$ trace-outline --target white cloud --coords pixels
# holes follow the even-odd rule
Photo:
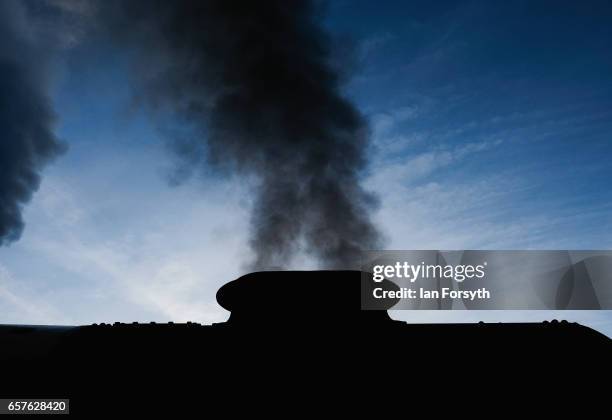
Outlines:
[[[28,290],[15,281],[9,270],[4,265],[0,264],[0,311],[3,315],[1,322],[8,323],[17,323],[24,324],[31,320],[36,321],[29,323],[48,324],[65,324],[70,322],[66,317],[62,316],[61,312],[45,301],[33,291]]]
[[[393,156],[391,150],[385,149],[382,156],[378,156],[372,166],[372,176],[366,180],[366,187],[384,194],[397,194],[398,190],[407,193],[406,187],[413,184],[417,181],[425,179],[437,170],[453,164],[459,164],[462,159],[479,158],[475,154],[499,145],[502,141],[497,141],[470,143],[451,149],[436,149],[413,155],[404,155],[399,158]]]
[[[244,194],[245,187],[234,182],[218,182],[215,186],[189,185],[170,189],[152,168],[151,175],[134,181],[125,192],[119,186],[114,197],[96,196],[87,177],[78,178],[52,173],[46,176],[40,190],[26,212],[27,228],[22,240],[12,247],[0,250],[8,265],[19,271],[20,282],[32,290],[39,289],[40,300],[32,293],[18,297],[4,286],[2,295],[15,309],[15,317],[4,317],[0,322],[41,323],[56,319],[34,310],[43,299],[67,320],[77,323],[142,320],[218,322],[226,318],[228,314],[215,303],[215,292],[221,285],[243,273],[243,265],[250,257],[246,242],[248,219]],[[156,194],[139,194],[139,182],[157,184]]]

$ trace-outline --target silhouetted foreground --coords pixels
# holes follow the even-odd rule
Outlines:
[[[2,366],[0,397],[71,397],[71,413],[99,412],[114,413],[118,406],[131,411],[190,410],[202,414],[219,407],[226,411],[253,406],[278,406],[281,401],[302,404],[294,410],[309,409],[324,402],[339,410],[346,404],[366,404],[359,399],[365,395],[383,400],[390,391],[408,398],[414,390],[471,389],[476,385],[480,393],[493,383],[519,381],[522,391],[537,390],[543,383],[585,387],[591,377],[605,377],[610,371],[612,340],[591,329],[574,323],[560,322],[524,324],[409,324],[391,320],[385,311],[360,311],[357,285],[361,281],[359,272],[343,271],[313,272],[266,272],[250,274],[222,287],[217,294],[218,303],[232,312],[228,322],[204,326],[195,323],[179,324],[122,324],[59,328],[27,326],[0,326],[0,359]]]

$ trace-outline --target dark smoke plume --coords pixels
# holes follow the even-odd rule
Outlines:
[[[255,197],[250,244],[256,255],[253,267],[286,266],[296,251],[303,250],[316,257],[322,266],[333,268],[355,266],[360,248],[376,247],[380,237],[369,217],[376,200],[360,186],[359,179],[366,163],[365,156],[369,131],[363,116],[341,94],[341,77],[334,65],[330,39],[320,24],[320,10],[316,2],[295,0],[237,1],[227,0],[135,1],[116,2],[111,18],[113,34],[122,34],[118,41],[136,48],[138,77],[145,88],[145,98],[156,107],[170,108],[196,128],[196,140],[178,146],[189,155],[189,162],[199,164],[205,157],[212,163],[245,175],[255,175],[259,181]]]
[[[25,3],[11,0],[1,0],[0,5],[0,246],[19,239],[25,225],[21,213],[23,205],[27,203],[40,185],[40,172],[44,165],[59,153],[63,148],[52,132],[54,117],[47,92],[48,88],[48,51],[36,43],[36,32],[28,18]]]

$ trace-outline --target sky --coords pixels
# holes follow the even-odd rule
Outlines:
[[[604,2],[524,1],[506,2],[472,1],[435,2],[335,0],[327,5],[323,23],[333,36],[338,60],[348,79],[343,91],[369,120],[371,132],[370,162],[362,184],[379,195],[380,205],[373,217],[385,236],[387,249],[612,249],[612,241],[612,61],[612,6]],[[41,186],[24,210],[25,229],[20,240],[0,249],[0,323],[77,325],[95,322],[170,321],[221,322],[229,315],[215,303],[215,291],[223,284],[244,273],[251,256],[248,245],[249,211],[252,201],[250,181],[203,167],[189,176],[177,172],[177,157],[168,151],[168,137],[176,133],[144,110],[134,95],[127,57],[107,45],[84,42],[72,45],[57,59],[51,95],[57,117],[56,135],[68,144],[68,151],[44,169]],[[393,317],[413,322],[536,321],[555,318],[581,322],[612,336],[611,311],[395,311]],[[293,268],[315,268],[307,255],[296,259]]]

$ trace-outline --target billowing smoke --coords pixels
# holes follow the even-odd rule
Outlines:
[[[48,95],[49,75],[49,49],[37,42],[37,34],[24,3],[16,0],[1,0],[0,5],[0,245],[5,245],[20,238],[24,225],[22,209],[40,185],[40,170],[63,149],[52,131],[54,116]]]
[[[381,238],[369,218],[376,199],[360,187],[359,179],[366,163],[368,128],[363,116],[341,94],[342,77],[336,67],[330,39],[321,24],[320,8],[317,2],[287,0],[245,1],[220,0],[138,1],[116,2],[110,15],[111,28],[121,45],[129,45],[137,59],[136,68],[148,104],[174,111],[194,128],[196,135],[176,146],[188,156],[190,164],[200,164],[203,160],[258,180],[255,194],[250,244],[255,253],[254,268],[288,265],[295,252],[303,251],[315,257],[323,267],[336,268],[355,266],[360,249],[375,247]]]

